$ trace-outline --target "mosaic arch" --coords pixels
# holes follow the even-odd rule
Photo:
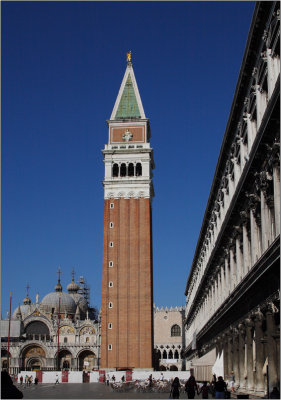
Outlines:
[[[36,345],[31,345],[33,346],[29,346],[23,350],[22,355],[22,359],[23,365],[26,370],[41,370],[46,364],[46,354],[44,349],[40,346]]]

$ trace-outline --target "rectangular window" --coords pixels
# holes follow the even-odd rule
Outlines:
[[[109,302],[108,306],[109,308],[113,308],[113,303],[111,302]]]
[[[112,323],[109,323],[108,325],[108,329],[112,329]]]
[[[109,247],[113,247],[113,242],[109,242]]]
[[[113,209],[114,207],[114,203],[110,203],[110,208]]]
[[[109,267],[113,267],[113,261],[109,261]]]
[[[108,346],[108,350],[112,350],[112,344],[109,344]]]
[[[110,222],[109,225],[110,228],[113,228],[114,226],[113,222]]]
[[[113,287],[113,282],[111,280],[109,283],[109,287]]]

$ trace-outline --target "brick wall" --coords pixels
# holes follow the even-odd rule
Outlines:
[[[152,293],[152,250],[151,227],[151,215],[150,200],[142,198],[138,199],[120,199],[105,200],[104,225],[103,270],[102,297],[101,352],[101,368],[121,368],[125,367],[138,368],[152,368],[152,317],[152,306],[153,302]],[[109,267],[109,261],[113,261],[113,267]],[[112,323],[112,329],[108,329],[108,323]],[[112,350],[108,350],[108,344],[112,344]],[[109,287],[109,281],[113,282],[113,287]],[[113,228],[110,228],[109,222],[113,222]],[[114,208],[110,208],[110,203],[114,203]],[[108,307],[109,302],[112,302],[112,308]],[[113,241],[113,247],[108,246]]]

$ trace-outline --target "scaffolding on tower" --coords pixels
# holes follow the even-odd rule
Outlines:
[[[80,289],[78,291],[79,294],[83,295],[83,296],[86,300],[89,307],[90,303],[90,288],[83,276],[80,276],[78,282],[80,285]]]

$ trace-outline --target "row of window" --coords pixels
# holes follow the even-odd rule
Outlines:
[[[89,343],[90,342],[90,338],[88,337],[85,338],[85,343]],[[68,343],[68,338],[66,337],[64,337],[64,343]]]
[[[138,176],[142,176],[142,164],[140,163],[132,164],[134,163],[129,163],[128,165],[124,163],[122,163],[119,165],[116,163],[114,163],[112,169],[112,176],[115,177],[124,177],[128,176],[129,177]]]

